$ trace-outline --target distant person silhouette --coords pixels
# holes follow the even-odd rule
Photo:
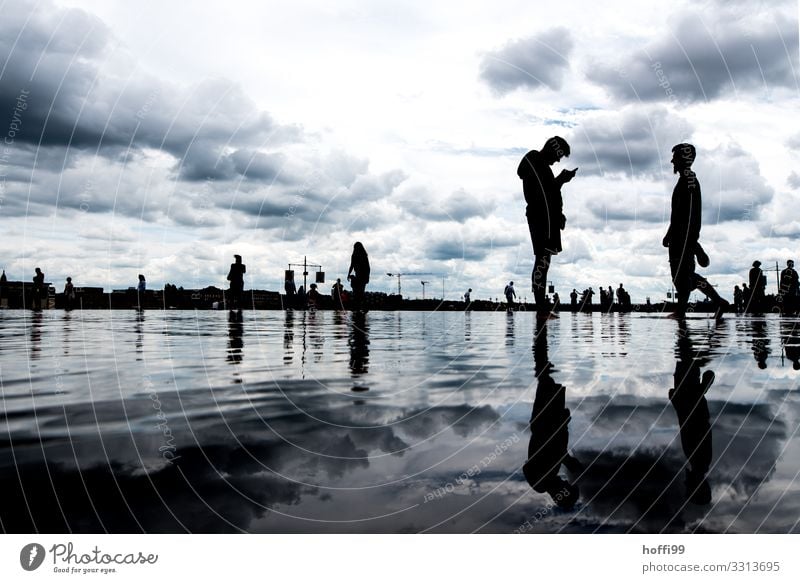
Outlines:
[[[470,288],[465,292],[464,296],[464,300],[466,305],[468,306],[471,300],[471,296],[472,288]]]
[[[33,282],[33,297],[32,308],[36,310],[42,309],[42,299],[46,298],[45,281],[45,275],[38,266],[35,269],[35,274],[32,280]]]
[[[710,283],[695,272],[695,256],[698,251],[699,238],[702,222],[702,203],[700,186],[695,173],[690,169],[696,157],[695,147],[687,142],[672,147],[673,172],[680,175],[672,195],[670,225],[661,244],[669,249],[669,260],[673,283],[677,291],[677,304],[673,317],[684,318],[687,309],[690,293],[697,288],[715,304],[718,319],[730,304],[722,299]]]
[[[743,292],[741,288],[737,285],[735,285],[733,294],[736,313],[738,314],[742,312],[744,303],[743,302]]]
[[[762,263],[757,260],[753,262],[752,267],[749,271],[748,276],[750,287],[750,298],[748,302],[748,311],[752,313],[758,313],[762,312],[763,308],[766,283],[766,279],[760,267]]]
[[[313,309],[317,309],[321,297],[317,289],[316,283],[311,283],[309,287],[310,287],[307,297],[308,304],[309,308]]]
[[[504,291],[504,295],[506,299],[507,307],[508,311],[513,311],[515,304],[515,300],[516,294],[514,288],[514,282],[510,281],[505,287]]]
[[[357,241],[354,245],[347,277],[351,284],[353,295],[352,307],[353,311],[363,310],[365,301],[365,287],[369,283],[370,269],[370,265],[368,255],[362,243]]]
[[[540,323],[534,341],[534,366],[537,379],[537,386],[530,423],[531,434],[526,462],[523,466],[523,473],[530,486],[537,492],[549,494],[555,504],[564,509],[572,509],[579,497],[579,488],[560,476],[561,465],[565,465],[570,471],[579,468],[580,463],[568,453],[569,437],[568,427],[571,419],[570,411],[565,405],[566,393],[565,386],[554,381],[552,377],[553,366],[548,357],[547,328],[546,323]]]
[[[535,259],[532,274],[532,290],[534,294],[538,318],[558,317],[548,311],[548,307],[545,301],[545,290],[552,256],[562,251],[561,232],[565,227],[566,219],[563,213],[562,186],[574,178],[577,168],[570,170],[563,169],[556,178],[550,168],[553,164],[570,155],[570,146],[562,137],[555,136],[548,139],[540,151],[532,150],[525,155],[518,166],[517,173],[523,184],[524,196],[527,204],[526,213]]]
[[[332,300],[334,305],[334,309],[343,309],[342,292],[344,288],[340,278],[337,278],[336,282],[332,285],[331,292]]]
[[[144,274],[138,274],[137,295],[137,305],[138,309],[143,309],[143,302],[146,289],[146,280]]]
[[[305,288],[302,284],[297,290],[296,299],[296,306],[300,309],[305,309],[307,306],[307,296]]]
[[[557,310],[559,308],[560,300],[559,294],[556,292],[553,297],[553,310]]]
[[[743,306],[743,311],[747,311],[749,308],[749,304],[751,297],[751,291],[747,284],[743,282],[742,286]]]
[[[711,502],[711,490],[706,477],[710,467],[712,458],[712,438],[709,409],[705,395],[716,377],[713,371],[707,370],[701,375],[700,367],[709,359],[703,359],[700,352],[694,348],[686,323],[682,320],[676,346],[676,363],[674,377],[674,388],[669,390],[669,399],[677,414],[680,430],[681,445],[688,462],[685,481],[688,499],[693,503],[704,506]]]
[[[230,309],[233,310],[235,309],[241,311],[241,298],[243,293],[244,281],[244,275],[246,272],[246,266],[242,262],[242,258],[239,254],[234,254],[235,262],[231,264],[227,278],[230,283],[229,287],[230,303]]]
[[[795,270],[793,260],[787,260],[787,266],[780,274],[780,280],[779,301],[782,305],[782,312],[788,314],[794,313],[797,309],[796,305],[798,292],[798,274]]]
[[[295,284],[293,277],[289,277],[287,276],[285,280],[284,287],[285,293],[287,297],[290,301],[297,292]]]
[[[578,293],[574,287],[572,291],[570,294],[570,303],[573,310],[574,311],[577,306],[578,297]]]
[[[65,310],[72,310],[76,297],[76,293],[71,277],[67,277],[64,289],[64,294]]]

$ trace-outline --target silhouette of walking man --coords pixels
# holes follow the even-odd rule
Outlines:
[[[517,174],[523,182],[523,190],[527,205],[526,215],[531,236],[535,260],[532,276],[532,289],[536,303],[537,315],[541,318],[558,317],[547,312],[548,307],[545,297],[545,289],[551,257],[561,251],[561,230],[565,228],[566,218],[563,214],[563,205],[561,187],[575,176],[577,169],[569,170],[564,169],[556,178],[549,166],[570,155],[570,146],[562,137],[555,136],[548,139],[540,151],[532,150],[525,155],[518,166]]]
[[[681,318],[685,316],[690,293],[697,288],[716,305],[716,318],[720,317],[730,303],[722,299],[707,280],[695,272],[695,256],[698,252],[700,231],[702,222],[702,205],[700,185],[691,167],[696,157],[695,147],[687,142],[672,147],[672,161],[674,173],[680,175],[672,196],[670,226],[661,244],[669,249],[669,260],[673,282],[677,292],[677,305],[673,317]],[[701,249],[701,255],[705,255]]]

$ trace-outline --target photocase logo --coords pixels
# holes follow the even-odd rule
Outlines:
[[[23,547],[20,553],[20,563],[23,569],[27,571],[33,571],[40,567],[44,560],[46,553],[44,547],[37,543],[30,543]]]

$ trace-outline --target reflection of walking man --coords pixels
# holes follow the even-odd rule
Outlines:
[[[527,153],[520,163],[517,172],[523,183],[524,196],[527,204],[526,215],[531,236],[535,260],[532,276],[532,288],[539,317],[546,317],[547,304],[545,297],[545,289],[551,257],[561,251],[561,231],[565,226],[566,219],[562,212],[563,206],[561,187],[575,176],[577,169],[569,170],[564,169],[556,178],[549,166],[570,155],[570,146],[563,138],[556,136],[548,139],[541,151],[533,150]]]
[[[677,292],[677,304],[674,316],[679,318],[685,315],[690,294],[693,290],[698,289],[716,304],[718,318],[729,304],[719,296],[717,292],[706,279],[695,273],[695,255],[698,249],[702,217],[702,204],[700,186],[695,174],[691,169],[697,153],[693,145],[685,143],[672,147],[672,161],[674,172],[680,175],[672,195],[670,225],[662,243],[669,249],[669,260],[673,282]]]

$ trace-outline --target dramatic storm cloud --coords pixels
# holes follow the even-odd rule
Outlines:
[[[569,68],[569,57],[574,44],[569,31],[564,28],[556,28],[531,37],[508,42],[502,49],[485,54],[481,64],[481,77],[496,91],[502,94],[518,88],[536,89],[542,87],[557,90],[561,88],[563,75]]]
[[[606,88],[617,98],[628,101],[706,101],[721,97],[731,97],[742,91],[769,92],[776,88],[798,89],[797,21],[780,13],[753,15],[749,6],[744,8],[716,10],[716,14],[684,13],[668,24],[668,30],[658,39],[632,52],[616,64],[598,64],[587,71],[588,79]]]

